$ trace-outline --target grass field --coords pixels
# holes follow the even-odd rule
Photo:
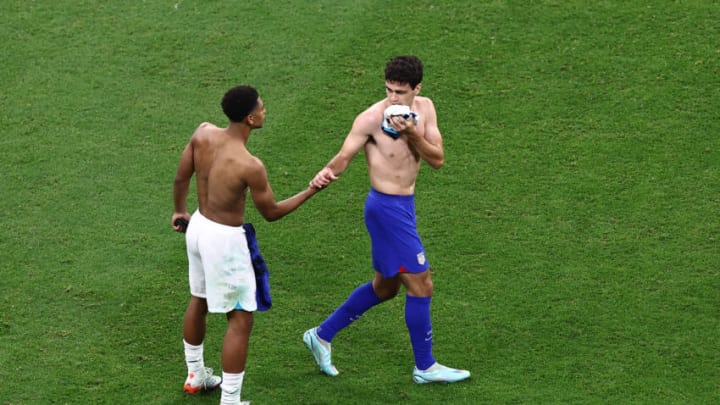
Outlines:
[[[395,54],[417,54],[427,67],[422,93],[435,101],[444,138],[446,165],[437,172],[424,165],[417,186],[417,215],[436,285],[433,303],[434,353],[440,362],[472,370],[472,380],[454,385],[418,386],[411,382],[412,355],[403,319],[403,298],[376,308],[334,340],[334,361],[343,374],[334,380],[321,375],[301,341],[302,332],[323,320],[356,286],[373,276],[361,209],[369,184],[361,155],[336,184],[278,223],[265,223],[254,209],[248,211],[272,274],[274,309],[257,315],[242,397],[256,404],[549,403],[720,404],[720,94],[720,6],[714,1],[461,1],[394,3],[378,1],[185,1],[0,1],[0,163],[2,184],[0,246],[0,404],[218,404],[220,392],[198,397],[185,396],[181,322],[188,296],[184,239],[170,229],[172,181],[181,149],[201,121],[226,124],[218,103],[227,87],[247,83],[258,87],[269,111],[266,126],[251,137],[249,148],[264,161],[278,199],[299,191],[336,152],[357,113],[384,96],[383,66]],[[205,362],[218,370],[225,317],[210,317]]]

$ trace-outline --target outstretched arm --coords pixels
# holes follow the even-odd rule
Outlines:
[[[260,213],[266,220],[271,222],[279,219],[292,212],[319,191],[317,188],[309,187],[289,198],[276,203],[273,191],[268,181],[266,169],[258,158],[254,163],[253,167],[250,171],[248,178],[248,184],[254,204]]]
[[[369,133],[366,129],[366,120],[361,113],[356,119],[350,132],[347,136],[340,150],[328,163],[324,168],[319,171],[310,183],[310,187],[321,189],[325,187],[337,179],[340,174],[345,171],[351,161],[368,140]]]

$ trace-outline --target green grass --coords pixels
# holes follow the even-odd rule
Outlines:
[[[269,108],[267,126],[253,135],[249,148],[264,161],[279,199],[296,193],[338,149],[356,113],[383,96],[382,68],[389,56],[417,53],[426,63],[423,93],[436,102],[448,162],[439,172],[423,166],[416,190],[419,225],[433,269],[436,291],[433,303],[434,353],[441,362],[473,371],[471,381],[447,386],[415,386],[411,381],[412,355],[403,320],[402,298],[379,306],[334,340],[334,361],[343,374],[333,380],[320,375],[300,339],[303,331],[321,321],[358,285],[373,276],[361,210],[368,184],[361,155],[338,182],[279,223],[266,223],[250,209],[272,277],[274,309],[256,316],[243,395],[257,404],[296,403],[718,403],[720,394],[720,220],[720,50],[716,2],[453,1],[394,4],[378,1],[167,1],[5,1],[0,4],[0,103],[2,187],[0,241],[0,404],[140,403],[145,404],[218,403],[220,393],[188,398],[180,390],[184,374],[181,322],[188,295],[183,238],[170,230],[172,180],[181,150],[197,124],[205,120],[225,124],[218,102],[226,89],[241,82],[256,85]],[[205,361],[218,370],[224,317],[210,317]]]

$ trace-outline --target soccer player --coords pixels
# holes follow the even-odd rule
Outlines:
[[[293,211],[317,192],[317,188],[310,187],[283,201],[276,202],[262,161],[250,153],[246,146],[252,130],[262,128],[266,114],[264,104],[257,91],[249,86],[238,86],[227,91],[222,100],[222,108],[230,122],[225,129],[209,123],[201,123],[191,137],[181,156],[173,187],[174,213],[171,220],[175,231],[184,232],[187,223],[186,241],[189,264],[189,282],[191,297],[184,317],[183,328],[185,356],[188,372],[184,390],[192,394],[200,390],[210,390],[222,385],[221,404],[239,404],[247,356],[249,338],[253,323],[253,311],[257,310],[256,293],[256,281],[244,227],[246,195],[249,189],[255,207],[266,220],[274,221]],[[222,379],[204,366],[203,347],[208,312],[225,314],[228,322],[222,349]],[[190,180],[195,173],[199,206],[192,216],[187,213],[186,203]]]
[[[435,107],[429,98],[418,96],[422,86],[423,65],[416,56],[399,56],[390,60],[385,67],[385,98],[374,104],[357,116],[340,150],[311,181],[311,187],[325,187],[338,178],[358,152],[364,148],[371,187],[366,199],[364,211],[366,226],[371,239],[372,261],[375,272],[373,280],[356,288],[342,305],[318,326],[305,331],[303,340],[312,353],[322,372],[334,377],[339,374],[331,359],[331,343],[336,334],[359,318],[369,309],[396,296],[401,286],[405,286],[405,319],[415,360],[413,379],[418,384],[434,382],[456,382],[470,377],[470,371],[449,368],[436,362],[432,352],[432,330],[430,308],[433,287],[428,260],[416,228],[414,199],[416,178],[423,160],[436,170],[444,164],[444,152]]]

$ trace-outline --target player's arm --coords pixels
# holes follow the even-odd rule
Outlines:
[[[435,108],[431,100],[427,98],[428,108],[423,112],[425,131],[424,136],[419,136],[412,125],[407,127],[405,131],[409,143],[418,153],[421,159],[425,161],[435,169],[439,169],[444,163],[444,151],[442,143],[442,136],[437,123],[437,116]]]
[[[349,164],[368,140],[370,132],[367,113],[362,113],[356,118],[350,131],[346,137],[340,150],[316,176],[310,183],[311,187],[320,188],[327,186],[330,182],[335,181],[340,174],[345,171]]]
[[[273,192],[268,180],[266,169],[260,160],[256,158],[248,170],[248,178],[247,183],[250,190],[254,205],[263,217],[268,221],[274,221],[279,219],[293,211],[319,191],[317,188],[310,187],[283,201],[276,202]]]
[[[187,211],[186,202],[189,190],[190,182],[194,172],[193,150],[194,150],[192,139],[185,148],[181,156],[180,160],[174,181],[173,188],[173,193],[174,213],[171,220],[173,227],[176,231],[183,232],[183,226],[175,224],[176,220],[181,218],[189,222],[190,216]]]

